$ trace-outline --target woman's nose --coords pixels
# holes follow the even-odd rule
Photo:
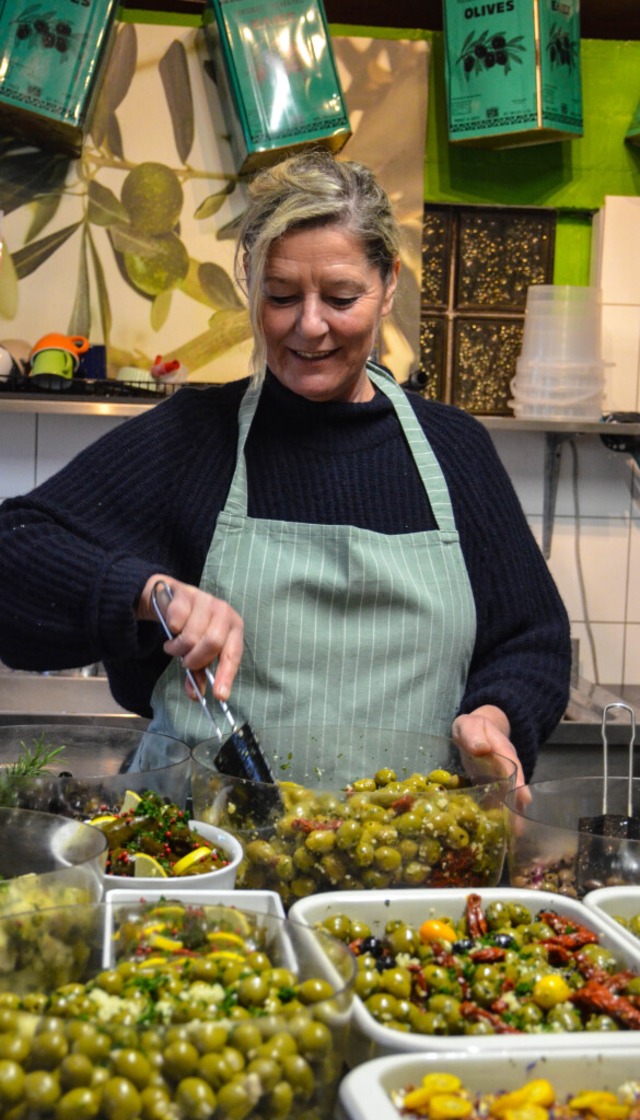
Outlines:
[[[299,329],[308,337],[314,337],[325,333],[327,329],[326,319],[324,313],[322,300],[313,296],[301,300],[299,316]]]

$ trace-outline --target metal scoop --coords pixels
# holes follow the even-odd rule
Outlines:
[[[197,698],[211,725],[214,734],[221,746],[212,760],[215,766],[222,774],[274,786],[272,790],[259,791],[250,799],[253,818],[259,823],[271,817],[274,811],[282,808],[281,796],[273,774],[255,733],[248,722],[237,719],[226,702],[217,699],[213,694],[215,678],[210,668],[206,667],[204,672],[212,693],[212,698],[220,710],[230,730],[223,734],[205,696],[202,692],[194,675],[188,668],[184,670]],[[166,636],[170,641],[175,637],[168,625],[165,616],[166,607],[173,597],[172,590],[164,580],[158,580],[152,589],[151,602]]]
[[[633,814],[633,772],[636,719],[634,709],[621,701],[605,705],[602,718],[603,772],[602,813],[593,817],[580,817],[578,825],[580,834],[578,848],[576,868],[577,885],[580,890],[590,890],[597,884],[601,886],[615,878],[624,882],[637,881],[640,876],[640,852],[634,853],[634,845],[624,844],[628,840],[634,841],[640,839],[640,817]],[[608,813],[609,778],[607,718],[611,709],[622,709],[630,715],[630,733],[626,815]]]

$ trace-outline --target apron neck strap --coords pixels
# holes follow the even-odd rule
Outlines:
[[[366,368],[371,382],[390,400],[406,439],[427,494],[440,532],[457,533],[447,485],[437,460],[405,394],[391,373],[370,360]],[[238,436],[236,465],[225,507],[227,511],[247,516],[247,485],[246,462],[244,452],[247,438],[260,398],[261,388],[250,385],[242,398],[238,416]]]

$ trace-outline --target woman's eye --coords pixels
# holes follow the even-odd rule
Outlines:
[[[356,301],[357,297],[333,297],[328,301],[337,308],[347,308],[353,305]]]
[[[276,306],[285,306],[294,302],[295,298],[293,295],[279,296],[271,295],[267,294],[267,298],[270,303]]]

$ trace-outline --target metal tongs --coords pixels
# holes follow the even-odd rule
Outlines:
[[[256,794],[252,801],[253,816],[265,819],[282,806],[280,794],[273,774],[255,733],[248,722],[237,720],[227,702],[216,699],[213,693],[215,678],[210,667],[206,667],[204,673],[211,689],[212,699],[220,710],[229,728],[224,735],[192,671],[186,667],[184,671],[220,745],[219,749],[213,759],[214,766],[223,774],[256,782],[273,785],[273,789]],[[151,602],[166,636],[171,641],[175,636],[166,622],[165,612],[173,597],[172,588],[163,580],[158,580],[152,589]]]
[[[633,853],[633,845],[626,845],[624,841],[640,839],[640,817],[633,814],[633,783],[634,749],[636,733],[636,718],[634,709],[625,703],[617,702],[605,705],[602,718],[603,770],[602,813],[593,817],[580,817],[578,825],[580,834],[576,868],[577,885],[582,890],[592,889],[596,884],[603,885],[614,877],[625,882],[636,881],[640,875],[640,851]],[[608,742],[608,714],[613,709],[621,709],[629,713],[630,723],[626,815],[610,813],[608,809],[609,783]]]

